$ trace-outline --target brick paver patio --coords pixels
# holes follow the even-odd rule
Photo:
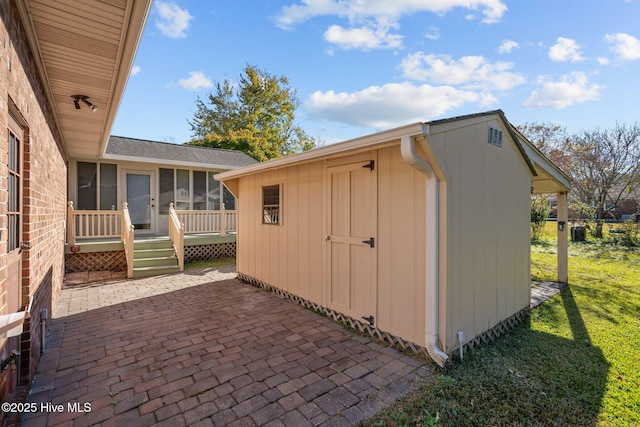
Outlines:
[[[64,288],[46,339],[46,346],[29,398],[40,410],[22,416],[22,426],[146,426],[155,425],[178,426],[253,426],[353,425],[373,415],[414,387],[421,379],[433,375],[429,365],[352,333],[334,322],[272,294],[238,281],[232,266],[218,269],[186,271],[180,274],[136,280],[124,280]]]

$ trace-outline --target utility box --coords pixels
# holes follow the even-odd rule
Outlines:
[[[586,241],[586,228],[583,226],[572,226],[571,229],[571,238],[573,242],[582,242]]]

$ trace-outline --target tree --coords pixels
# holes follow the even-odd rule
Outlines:
[[[269,74],[253,66],[247,65],[236,86],[229,80],[216,84],[214,91],[207,95],[208,103],[199,98],[196,100],[197,110],[190,124],[192,132],[192,139],[188,144],[243,151],[258,161],[263,161],[314,148],[316,144],[315,140],[307,135],[301,128],[295,125],[295,111],[299,105],[299,101],[287,78]]]
[[[557,166],[568,174],[570,167],[570,160],[566,152],[566,147],[569,139],[569,135],[566,128],[558,123],[534,122],[528,122],[516,128]]]
[[[596,237],[602,237],[602,229],[603,221],[607,216],[609,210],[614,210],[622,199],[627,197],[640,187],[640,124],[623,124],[617,123],[614,128],[603,130],[598,129],[579,133],[572,137],[568,146],[568,153],[571,159],[571,175],[573,179],[573,193],[581,202],[594,207],[596,214]]]
[[[582,131],[569,136],[564,127],[554,124],[529,123],[517,128],[557,165],[572,177],[572,190],[569,194],[571,203],[577,206],[591,207],[595,213],[596,221],[595,237],[602,237],[603,222],[609,211],[615,209],[619,203],[640,187],[640,125],[617,123],[614,128],[603,130],[598,129]]]

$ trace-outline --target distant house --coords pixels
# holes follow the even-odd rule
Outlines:
[[[558,237],[559,280],[567,281],[567,214],[566,195],[570,188],[569,179],[508,122],[501,110],[410,125],[217,175],[238,199],[238,239],[237,272],[242,279],[277,291],[362,331],[409,348],[424,350],[441,365],[456,348],[473,346],[502,332],[520,320],[530,304],[530,193],[557,193],[560,202]]]
[[[17,387],[28,385],[33,377],[40,355],[46,329],[62,287],[65,259],[65,229],[67,225],[67,184],[68,162],[73,158],[98,159],[104,152],[151,5],[151,0],[123,0],[107,2],[80,2],[19,0],[0,0],[0,125],[3,135],[0,142],[0,356],[2,367],[0,374],[0,401],[12,400]],[[5,413],[0,413],[0,425],[5,423]]]

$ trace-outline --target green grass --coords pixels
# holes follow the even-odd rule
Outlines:
[[[640,248],[629,248],[588,239],[585,243],[569,243],[569,272],[570,286],[531,313],[529,321],[493,343],[466,354],[463,362],[455,362],[442,369],[416,392],[370,421],[371,426],[592,426],[640,426]],[[549,225],[543,241],[532,244],[532,277],[541,280],[554,280],[556,271],[554,223]]]
[[[184,268],[187,270],[215,268],[224,266],[233,265],[237,262],[235,258],[221,258],[217,259],[202,261],[197,261],[185,264]]]

